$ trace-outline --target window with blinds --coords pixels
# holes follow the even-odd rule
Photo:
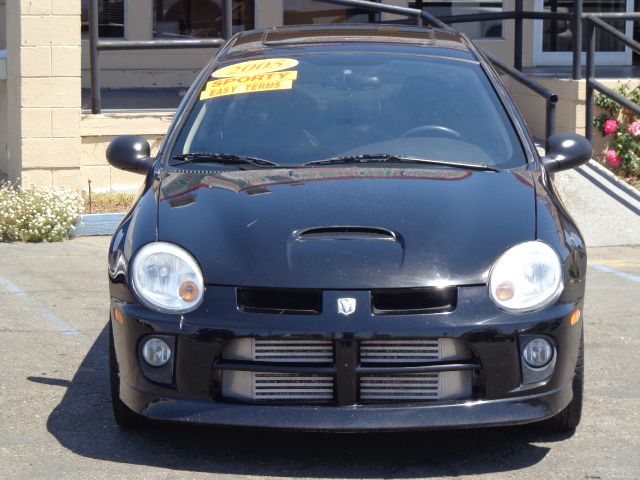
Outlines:
[[[154,0],[153,5],[154,38],[219,38],[223,36],[223,0]],[[233,0],[231,13],[233,33],[253,29],[255,24],[254,17],[254,0]]]
[[[124,30],[125,0],[98,0],[98,11],[99,37],[108,38],[124,38]],[[81,0],[81,7],[82,34],[86,36],[89,31],[89,0]]]

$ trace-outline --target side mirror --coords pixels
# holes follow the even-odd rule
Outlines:
[[[150,156],[150,146],[146,139],[140,136],[126,135],[117,137],[111,142],[107,149],[106,154],[107,159],[110,165],[120,169],[137,173],[146,174],[153,169],[153,160]]]
[[[573,134],[557,134],[550,137],[547,142],[547,149],[546,156],[541,160],[546,169],[549,173],[575,168],[587,162],[592,158],[593,148],[590,142],[585,138],[579,135]]]

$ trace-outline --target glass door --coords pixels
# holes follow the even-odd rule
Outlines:
[[[541,21],[534,21],[534,66],[544,66],[571,65],[572,60],[573,36],[571,21]],[[596,33],[596,62],[600,65],[632,65],[632,52],[612,37],[598,29]],[[633,12],[634,0],[584,0],[583,7],[585,13],[594,12]],[[575,0],[535,0],[535,10],[539,11],[573,13]],[[630,37],[633,33],[633,22],[618,21],[616,22],[608,22]],[[586,37],[583,36],[583,62],[586,61]]]

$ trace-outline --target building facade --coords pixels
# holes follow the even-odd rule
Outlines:
[[[213,53],[215,49],[130,50],[104,51],[99,54],[100,78],[105,107],[101,114],[90,114],[89,0],[0,0],[0,175],[27,184],[62,186],[98,190],[128,190],[136,187],[141,178],[110,168],[104,157],[104,150],[114,136],[127,133],[147,136],[155,149],[159,146],[181,95]],[[220,38],[225,30],[224,0],[98,0],[99,38],[113,41],[167,39]],[[522,55],[523,68],[562,98],[558,110],[558,130],[584,133],[585,81],[570,79],[573,46],[572,27],[569,21],[525,20]],[[272,26],[315,23],[366,22],[402,22],[404,17],[390,14],[378,14],[310,0],[231,0],[231,32]],[[513,20],[488,20],[452,26],[466,33],[479,45],[509,64],[513,64],[515,33]],[[608,72],[609,82],[638,81],[639,58],[611,37],[596,35],[597,65]],[[439,17],[462,14],[513,11],[516,0],[448,1],[424,0],[382,0],[386,4],[424,8]],[[525,89],[506,79],[535,136],[542,137],[544,130],[544,102]],[[584,12],[640,12],[640,0],[584,0]],[[571,13],[575,7],[574,0],[521,0],[524,11],[550,11]],[[638,23],[621,21],[612,25],[639,40]]]

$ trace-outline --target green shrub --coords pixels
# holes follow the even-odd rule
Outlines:
[[[21,187],[8,182],[2,182],[0,186],[0,241],[5,242],[21,241],[26,242],[44,242],[60,241],[69,237],[83,210],[83,199],[79,194],[72,191],[59,189],[40,189],[33,187]]]

